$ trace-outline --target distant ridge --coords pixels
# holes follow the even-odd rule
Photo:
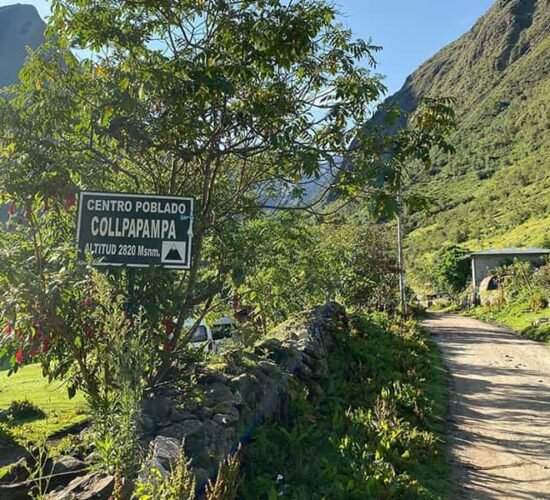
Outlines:
[[[14,5],[0,7],[0,87],[17,83],[19,72],[23,65],[27,54],[27,47],[34,49],[44,42],[45,23],[40,17],[35,7],[31,5],[16,4]]]

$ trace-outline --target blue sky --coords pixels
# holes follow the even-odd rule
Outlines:
[[[354,32],[356,36],[365,39],[372,38],[374,44],[383,46],[383,51],[376,56],[379,63],[376,71],[386,76],[386,83],[391,94],[399,89],[407,76],[423,62],[440,49],[457,38],[471,27],[475,22],[492,4],[494,0],[334,0],[342,13],[341,21]],[[0,0],[0,6],[16,3],[27,3],[35,6],[43,17],[49,13],[49,2],[45,0]]]

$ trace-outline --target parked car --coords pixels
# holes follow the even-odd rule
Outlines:
[[[211,328],[204,318],[199,324],[191,339],[190,344],[195,349],[205,348],[209,351],[219,352],[221,347],[230,340],[236,338],[236,323],[230,316],[224,316],[215,321]],[[189,329],[195,325],[195,319],[189,319],[184,322],[184,328]]]
[[[230,338],[236,333],[237,327],[236,323],[234,319],[228,316],[223,316],[215,321],[212,327],[212,330],[215,340],[221,340],[225,338]]]
[[[196,349],[205,349],[211,352],[214,348],[214,341],[211,328],[210,327],[205,320],[201,320],[192,337],[190,341],[190,346]],[[188,329],[192,328],[195,324],[196,320],[192,319],[187,319],[184,323],[184,328]]]

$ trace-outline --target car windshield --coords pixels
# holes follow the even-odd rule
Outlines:
[[[214,340],[221,340],[226,338],[230,338],[232,335],[232,326],[230,325],[216,325],[212,327],[212,335]]]
[[[204,342],[208,340],[206,327],[204,326],[199,326],[193,335],[192,340],[192,342]]]

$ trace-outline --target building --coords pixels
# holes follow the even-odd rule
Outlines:
[[[550,249],[534,248],[507,248],[503,249],[495,249],[476,252],[471,254],[472,277],[472,281],[475,291],[479,288],[482,281],[491,275],[493,270],[501,265],[515,261],[530,262],[535,265],[540,265],[546,257],[550,257]]]

